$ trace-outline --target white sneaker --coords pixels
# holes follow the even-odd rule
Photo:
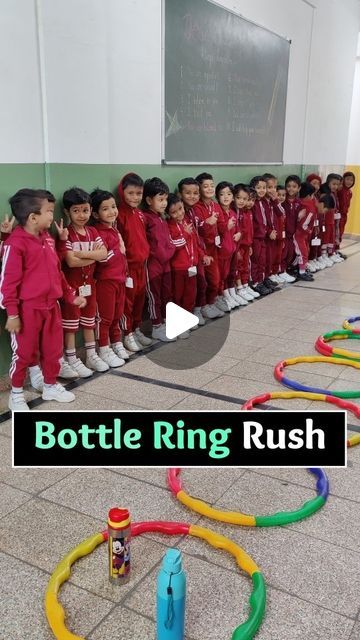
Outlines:
[[[295,278],[286,272],[284,272],[280,274],[279,273],[279,277],[286,283],[291,283],[295,282],[296,278]]]
[[[315,266],[312,261],[309,261],[306,266],[307,271],[309,271],[311,273],[315,273],[317,270]]]
[[[216,307],[222,311],[227,312],[229,312],[231,309],[232,308],[228,303],[225,297],[218,295],[214,303]]]
[[[8,406],[11,411],[30,411],[30,409],[25,400],[25,398],[23,392],[10,392],[8,403]]]
[[[76,379],[80,376],[76,373],[76,371],[72,369],[70,365],[66,362],[64,358],[60,358],[60,370],[58,376],[64,379]]]
[[[222,317],[226,314],[222,311],[214,304],[210,305],[209,304],[202,307],[201,311],[202,315],[204,318],[213,319],[217,318]]]
[[[198,326],[197,324],[196,327],[205,325],[206,322],[204,317],[203,316],[201,311],[201,307],[196,307],[193,309],[193,313],[199,320]]]
[[[152,345],[152,340],[141,332],[139,328],[135,329],[135,338],[137,343],[142,346],[146,347]]]
[[[177,337],[180,339],[186,339],[190,337],[190,331],[186,331],[184,332]]]
[[[229,290],[224,290],[224,297],[226,301],[226,302],[231,309],[237,308],[240,304],[232,295],[231,297]]]
[[[99,351],[99,355],[102,360],[111,368],[116,368],[124,365],[125,364],[125,360],[121,358],[119,358],[117,354],[109,347],[101,347]]]
[[[244,307],[243,303],[246,302],[246,304],[254,299],[251,293],[248,293],[245,287],[244,287],[237,289],[236,294],[240,300],[240,305]]]
[[[127,350],[131,352],[137,352],[141,351],[141,347],[142,348],[135,338],[134,333],[130,333],[124,336],[124,345]],[[116,352],[115,348],[114,351]]]
[[[314,259],[314,263],[316,267],[318,270],[322,270],[326,268],[325,263],[324,265],[320,258],[315,260]]]
[[[284,284],[282,280],[279,275],[280,274],[275,274],[275,276],[274,276],[277,283],[277,284],[281,285]]]
[[[176,341],[176,338],[171,338],[171,339],[166,336],[166,324],[162,324],[158,326],[153,326],[152,331],[152,335],[153,339],[155,339],[159,340],[163,342],[172,342]]]
[[[235,289],[235,287],[231,288],[228,289],[231,299],[235,301],[237,307],[241,305],[241,299],[239,295],[237,293]]]
[[[109,366],[105,361],[101,359],[97,353],[91,353],[87,356],[86,361],[86,366],[91,369],[98,372],[104,372],[108,370],[109,370]]]
[[[323,259],[324,262],[327,267],[332,267],[334,263],[334,261],[329,257],[331,256],[324,256]]]
[[[198,326],[203,327],[205,323],[205,319],[201,312],[201,307],[194,307],[193,311],[194,317],[195,315],[198,319],[199,317],[199,324],[195,326],[200,327]]]
[[[330,258],[334,263],[338,263],[343,262],[343,258],[342,258],[336,253],[334,253]]]
[[[43,390],[44,380],[42,372],[39,366],[35,366],[37,367],[33,367],[29,368],[29,374],[31,386],[36,390],[42,393]]]
[[[71,392],[67,391],[61,384],[58,383],[48,386],[45,386],[42,395],[42,400],[53,400],[57,401],[61,403],[67,403],[71,402],[75,400],[75,395]]]
[[[71,368],[77,373],[80,378],[86,378],[91,377],[93,374],[93,370],[85,366],[83,362],[78,358],[72,363],[68,363]]]
[[[255,292],[251,289],[249,285],[247,285],[242,287],[242,291],[248,296],[249,301],[251,301],[255,299],[257,297]]]
[[[247,285],[246,288],[247,293],[251,294],[253,297],[255,299],[260,297],[260,294],[251,287],[249,286],[251,285]]]
[[[274,283],[275,285],[282,284],[283,284],[283,281],[278,279],[276,275],[270,275],[269,277],[270,281]]]
[[[117,342],[119,343],[114,343],[109,346],[119,359],[125,360],[129,360],[129,355],[125,349],[123,343],[121,342]]]

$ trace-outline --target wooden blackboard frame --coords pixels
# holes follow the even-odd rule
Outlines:
[[[282,160],[278,161],[241,161],[237,162],[231,161],[210,161],[204,160],[198,161],[170,160],[166,158],[165,145],[166,121],[165,98],[165,35],[166,23],[165,19],[166,5],[166,0],[162,0],[161,3],[161,114],[162,118],[161,135],[161,165],[186,166],[255,166],[260,164],[270,166],[280,166],[284,165],[285,121],[283,130],[281,154]],[[277,33],[262,25],[229,8],[225,7],[215,0],[207,0],[205,1],[232,15],[252,25],[257,27],[286,42],[291,45],[292,42],[290,38]],[[285,119],[287,111],[288,85],[288,79],[290,55],[290,45],[289,47],[289,53],[288,70],[286,82],[285,111]]]

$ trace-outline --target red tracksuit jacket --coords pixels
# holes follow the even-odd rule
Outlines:
[[[159,275],[165,270],[175,252],[175,247],[172,242],[170,236],[167,222],[158,214],[150,210],[144,212],[146,232],[150,249],[149,260],[148,262],[151,267],[151,277]]]
[[[255,239],[265,239],[267,236],[267,225],[266,210],[265,197],[260,199],[256,199],[253,209],[253,231]]]
[[[240,246],[252,246],[254,234],[253,229],[253,215],[251,209],[239,209],[238,214],[238,228],[241,233],[241,237],[239,242]]]
[[[195,234],[195,230],[190,234],[186,232],[182,224],[171,219],[172,220],[168,220],[169,231],[171,239],[175,247],[175,252],[170,261],[172,270],[179,271],[187,271],[189,267],[197,265],[198,261],[197,243]]]
[[[292,238],[294,234],[296,229],[297,219],[298,213],[301,208],[301,203],[298,198],[290,199],[286,198],[286,199],[282,205],[285,211],[286,217],[285,224],[286,238]]]
[[[227,212],[220,207],[221,212],[220,212],[217,225],[219,233],[221,239],[221,243],[218,249],[220,257],[227,258],[232,256],[236,249],[236,243],[234,240],[234,234],[237,232],[236,225],[230,230],[228,228],[228,222],[232,217],[237,223],[236,217],[236,213],[231,209]]]
[[[55,249],[55,242],[46,230],[37,236],[32,235],[19,225],[5,242],[3,248],[3,260],[0,284],[0,306],[6,309],[8,315],[18,315],[21,302],[31,303],[34,308],[47,308],[53,306],[61,297],[72,304],[76,295],[74,290],[68,284],[60,267],[60,262]]]
[[[199,218],[195,214],[192,208],[185,210],[185,215],[184,220],[189,224],[193,224],[193,232],[195,235],[197,243],[198,262],[202,262],[203,258],[206,253],[206,250],[204,240],[199,234],[198,230],[199,224]]]
[[[144,264],[148,257],[150,252],[149,244],[146,236],[145,223],[145,218],[143,212],[126,204],[124,200],[122,181],[128,176],[124,176],[118,186],[119,202],[120,202],[118,210],[117,226],[123,238],[126,249],[126,257],[129,265]]]
[[[108,255],[104,260],[96,262],[95,275],[95,280],[112,280],[118,282],[125,282],[127,267],[125,255],[120,252],[120,236],[116,227],[109,227],[99,221],[95,225],[98,234],[106,247],[108,251]]]
[[[308,235],[309,236],[311,235],[314,227],[314,223],[317,216],[317,209],[316,205],[315,200],[311,199],[301,199],[300,201],[301,205],[300,212],[302,209],[306,209],[306,215],[300,219],[298,217],[296,228],[296,234]]]
[[[194,205],[193,210],[195,215],[199,220],[198,231],[200,236],[204,241],[207,255],[214,257],[217,252],[217,247],[215,244],[215,238],[219,235],[218,224],[211,225],[205,222],[206,219],[210,217],[213,213],[217,213],[220,218],[222,211],[220,205],[212,200],[208,205],[201,201],[200,201]]]
[[[286,236],[284,235],[285,229],[285,225],[286,217],[285,210],[282,204],[279,203],[278,200],[272,200],[272,204],[274,215],[274,227],[277,233],[276,241],[280,241]]]

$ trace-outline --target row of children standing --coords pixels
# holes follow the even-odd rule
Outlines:
[[[255,298],[272,292],[282,283],[296,280],[287,270],[298,263],[298,278],[311,279],[306,271],[309,248],[320,247],[319,262],[329,260],[327,266],[341,259],[336,251],[340,242],[344,223],[336,236],[337,187],[341,177],[330,174],[321,189],[311,185],[320,177],[312,175],[302,186],[297,176],[288,176],[283,189],[271,174],[255,177],[248,186],[224,181],[215,186],[211,175],[205,173],[179,181],[177,194],[169,194],[168,186],[157,177],[144,183],[140,177],[133,173],[125,175],[119,186],[119,208],[110,192],[97,189],[90,195],[78,188],[69,189],[62,198],[68,225],[58,224],[57,259],[53,242],[47,231],[53,221],[54,197],[47,191],[20,190],[10,201],[13,214],[19,225],[3,245],[4,258],[0,289],[1,303],[8,313],[7,327],[12,337],[13,357],[10,370],[12,385],[9,406],[13,409],[27,408],[23,393],[23,383],[28,367],[32,386],[43,393],[43,398],[71,402],[75,396],[56,383],[56,377],[70,378],[91,376],[93,372],[121,366],[130,355],[153,343],[140,330],[146,291],[152,323],[152,338],[168,341],[165,329],[165,307],[169,300],[198,315],[200,326],[208,318],[220,317],[235,307],[247,304]],[[351,195],[350,174],[345,174],[341,191],[344,215],[346,215]],[[86,353],[85,365],[76,355],[75,337],[82,330]],[[4,221],[1,230],[11,232],[11,223]],[[61,319],[55,303],[61,297]],[[317,211],[325,217],[319,227]],[[314,193],[318,193],[318,207],[314,206]],[[313,246],[311,236],[322,239]],[[190,335],[186,332],[179,337],[186,338]]]

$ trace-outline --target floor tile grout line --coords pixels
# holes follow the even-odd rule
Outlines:
[[[15,507],[9,511],[5,513],[3,513],[0,517],[0,523],[3,519],[7,518],[18,509],[18,508],[23,507],[29,502],[31,501],[32,497],[30,494],[26,493],[29,499],[25,500]],[[12,485],[5,485],[12,488],[15,488],[10,486]],[[18,491],[22,491],[20,490],[18,489]]]

